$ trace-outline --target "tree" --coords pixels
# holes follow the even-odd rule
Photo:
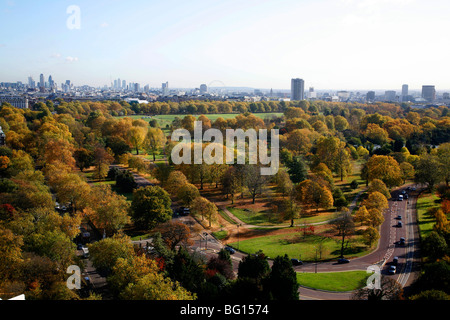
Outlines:
[[[274,261],[269,275],[264,283],[265,290],[269,292],[271,296],[274,300],[285,301],[297,301],[299,298],[299,293],[298,291],[299,285],[297,281],[296,273],[293,268],[292,264],[288,256],[284,255],[285,256],[277,256]]]
[[[92,244],[88,245],[91,260],[94,266],[101,271],[105,272],[110,274],[119,258],[122,258],[127,260],[131,258],[134,254],[133,245],[129,237],[119,235],[115,235],[110,238],[106,238]]]
[[[153,155],[153,161],[156,161],[156,155],[159,151],[165,144],[166,142],[166,138],[164,133],[161,129],[157,128],[150,128],[147,133],[144,143],[145,148],[147,151]]]
[[[267,260],[267,256],[264,255],[262,251],[260,251],[253,255],[249,254],[242,259],[239,263],[238,272],[238,278],[248,278],[254,280],[257,284],[261,284],[262,280],[268,275],[270,271],[270,267]]]
[[[258,194],[262,194],[262,190],[266,185],[268,181],[268,180],[267,176],[263,176],[261,173],[260,167],[256,165],[247,165],[246,168],[245,184],[252,198],[252,203],[254,204],[256,200],[256,197]]]
[[[370,194],[371,193],[376,191],[381,193],[382,194],[387,198],[385,199],[390,199],[391,197],[391,195],[389,191],[384,182],[379,179],[373,179],[370,184],[370,186],[367,192]]]
[[[195,199],[200,196],[200,193],[198,189],[195,185],[188,183],[186,183],[179,188],[177,192],[177,196],[183,203],[186,207],[190,207],[194,200]]]
[[[377,227],[381,225],[384,221],[384,217],[381,211],[376,208],[369,208],[368,211],[369,215],[368,213],[367,224],[370,225],[372,227]]]
[[[353,220],[351,214],[348,212],[342,212],[344,213],[337,214],[334,220],[330,221],[333,228],[339,234],[337,235],[341,237],[341,242],[340,257],[344,257],[345,241],[345,239],[353,234],[355,228]]]
[[[291,222],[290,228],[294,226],[294,219],[298,219],[300,216],[301,209],[299,205],[298,206],[294,198],[294,194],[295,193],[291,192],[290,196],[282,201],[281,205],[279,206],[279,210],[281,210],[283,219],[292,221]]]
[[[279,170],[275,177],[278,191],[282,193],[283,196],[285,196],[292,193],[292,192],[294,188],[293,184],[290,178],[288,173],[284,170]]]
[[[174,222],[170,221],[163,224],[157,229],[160,233],[163,240],[170,249],[170,250],[174,251],[178,245],[182,245],[182,246],[186,247],[192,244],[192,242],[190,239],[191,236],[189,227],[185,224],[180,222]]]
[[[178,193],[178,189],[188,183],[188,181],[185,175],[180,171],[172,171],[168,176],[165,188],[171,195],[175,195]]]
[[[438,259],[442,258],[448,251],[448,247],[444,237],[439,234],[439,233],[435,231],[431,231],[429,235],[423,240],[422,247],[425,256],[429,257],[432,261],[436,261]]]
[[[146,135],[146,128],[140,127],[141,126],[137,127],[131,127],[128,131],[127,135],[128,139],[131,144],[136,150],[137,155],[139,155],[139,150],[142,146],[144,142]]]
[[[388,201],[384,195],[377,191],[373,191],[375,192],[370,193],[367,199],[365,199],[362,203],[368,210],[372,209],[376,209],[380,211],[381,212],[389,207]]]
[[[88,150],[84,148],[80,148],[74,151],[74,159],[75,157],[77,167],[83,172],[86,169],[90,167],[93,163],[94,157],[93,152]]]
[[[234,204],[235,194],[238,193],[241,188],[240,181],[238,177],[238,173],[235,167],[234,166],[230,166],[225,173],[222,178],[222,181],[223,191],[227,196],[227,198],[230,194],[231,198],[232,204]]]
[[[23,240],[22,236],[15,235],[12,231],[3,227],[0,223],[0,249],[2,253],[0,256],[0,273],[2,276],[2,280],[7,279],[13,276],[15,271],[23,260],[22,259],[22,250]]]
[[[368,169],[368,180],[371,181],[375,179],[379,179],[383,181],[388,188],[390,188],[401,185],[403,181],[402,176],[402,172],[400,167],[398,163],[393,157],[389,156],[377,155],[373,155],[369,160],[367,164]]]
[[[296,186],[296,199],[306,208],[315,208],[317,213],[319,208],[330,208],[333,204],[333,197],[331,191],[327,187],[323,186],[316,182],[308,179],[302,182]]]
[[[288,169],[288,173],[290,177],[292,182],[295,184],[297,184],[303,181],[307,178],[307,170],[306,165],[302,159],[298,157],[294,157],[292,161],[286,163],[286,165]]]
[[[209,222],[209,227],[211,227],[212,221],[215,216],[218,212],[218,209],[216,205],[205,198],[199,196],[195,198],[192,202],[191,208],[193,214],[199,215],[203,218],[206,217]]]
[[[354,217],[354,221],[356,222],[360,222],[362,224],[360,225],[366,224],[366,223],[369,218],[369,213],[366,207],[363,204],[357,211]]]
[[[415,169],[413,165],[407,162],[402,162],[400,165],[401,171],[402,173],[403,183],[407,183],[405,182],[410,179],[414,179],[415,175]]]
[[[380,236],[378,230],[373,227],[369,227],[365,229],[362,234],[363,236],[363,238],[366,244],[370,247],[377,241],[379,240]]]
[[[433,190],[435,186],[445,178],[442,167],[443,167],[437,156],[427,154],[422,156],[421,156],[417,164],[415,174],[415,181],[418,183],[422,183],[426,184],[429,190]]]
[[[157,224],[166,222],[171,219],[173,213],[171,207],[172,202],[168,193],[158,186],[149,186],[144,188],[140,188],[134,191],[131,206],[131,216],[137,226],[147,229],[153,229]]]
[[[128,212],[130,206],[125,197],[117,194],[111,190],[111,186],[107,185],[100,185],[92,188],[91,197],[91,205],[92,211],[88,210],[89,214],[88,215],[93,224],[100,230],[104,230],[107,236],[117,233],[120,230],[126,225],[131,222]]]

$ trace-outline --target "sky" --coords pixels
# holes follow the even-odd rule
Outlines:
[[[67,0],[0,0],[0,82],[26,82],[30,75],[37,81],[42,72],[47,80],[50,74],[59,85],[69,79],[76,85],[103,86],[118,78],[158,88],[167,80],[171,88],[194,88],[203,83],[230,86],[243,86],[266,89],[290,89],[290,79],[304,78],[306,87],[313,87],[317,90],[401,90],[402,84],[409,84],[411,89],[420,89],[422,85],[435,85],[438,91],[450,89],[449,37],[450,23],[450,1],[446,0],[185,0],[99,0],[93,1]],[[79,10],[79,16],[69,9],[75,5]],[[79,29],[70,27],[79,22]]]

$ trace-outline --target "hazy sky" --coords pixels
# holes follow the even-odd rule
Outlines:
[[[112,79],[119,78],[153,87],[160,87],[162,82],[169,81],[170,87],[198,87],[218,79],[228,86],[247,86],[259,88],[290,89],[290,78],[299,77],[305,79],[306,87],[313,86],[317,89],[390,89],[401,91],[401,84],[408,83],[411,89],[417,89],[426,84],[435,84],[438,90],[450,89],[449,37],[450,25],[450,1],[446,0],[198,0],[142,0],[50,1],[0,0],[0,81],[26,81],[30,74],[38,82],[40,73],[51,74],[58,85],[68,79],[79,85],[86,84],[96,86],[109,85]],[[70,15],[66,11],[71,4],[80,7],[80,30],[71,30],[65,25]]]

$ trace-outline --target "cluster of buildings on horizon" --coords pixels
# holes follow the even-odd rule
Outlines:
[[[192,100],[244,101],[248,102],[265,101],[281,101],[320,100],[338,102],[356,102],[360,103],[387,102],[409,102],[421,107],[428,105],[450,105],[450,96],[448,92],[438,93],[434,85],[424,85],[421,91],[412,91],[407,84],[403,85],[400,93],[394,90],[361,92],[357,91],[347,91],[325,90],[315,91],[314,87],[305,88],[305,81],[299,78],[291,79],[291,90],[260,89],[231,87],[212,87],[202,83],[198,88],[190,89],[171,89],[168,82],[162,83],[160,88],[152,88],[148,84],[142,87],[139,83],[128,82],[120,78],[112,81],[110,86],[106,86],[96,88],[88,85],[76,86],[69,80],[62,82],[59,87],[50,74],[47,80],[42,73],[37,83],[30,75],[27,83],[17,82],[0,82],[0,103],[7,102],[18,108],[28,108],[29,104],[41,100],[55,100],[59,98],[69,101],[77,100],[82,101],[96,101],[107,100],[146,103],[154,101],[166,102],[171,101],[178,102]]]

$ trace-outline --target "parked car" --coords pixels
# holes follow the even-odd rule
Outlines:
[[[235,254],[236,253],[235,249],[232,248],[227,246],[226,248],[225,246],[225,250],[229,252],[231,254]]]
[[[388,273],[392,275],[396,273],[396,266],[390,266],[388,270]]]
[[[339,260],[338,258],[338,264],[343,264],[351,262],[349,260],[344,258],[340,258]]]
[[[291,259],[292,264],[295,266],[303,265],[303,262],[298,259]]]

